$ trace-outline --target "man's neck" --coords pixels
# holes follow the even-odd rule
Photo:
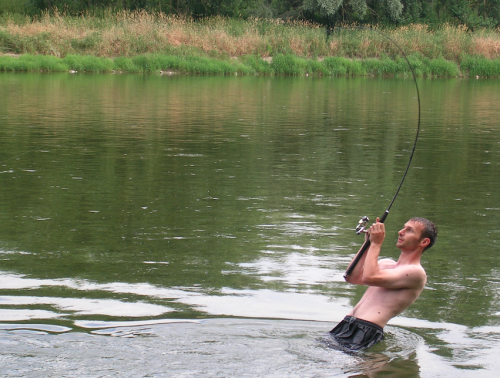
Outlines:
[[[398,265],[420,265],[421,255],[422,257],[423,250],[417,249],[418,250],[408,252],[402,251],[400,256],[397,262]]]

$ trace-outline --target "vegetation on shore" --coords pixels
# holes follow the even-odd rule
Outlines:
[[[409,75],[410,71],[394,40],[406,54],[418,76],[467,76],[500,77],[500,35],[499,31],[483,29],[471,32],[464,27],[445,25],[432,30],[425,25],[417,24],[393,28],[377,28],[375,32],[366,28],[335,28],[328,36],[324,27],[309,22],[256,19],[245,20],[222,17],[214,17],[198,20],[142,11],[108,12],[104,18],[88,15],[78,17],[46,12],[39,18],[29,18],[25,16],[3,15],[0,21],[0,71],[13,71],[144,72],[174,72],[212,74],[331,75]]]
[[[344,23],[366,25],[403,26],[413,24],[423,24],[435,27],[446,23],[454,25],[463,25],[470,31],[482,28],[500,28],[500,0],[339,0],[167,0],[0,0],[0,16],[4,13],[16,13],[32,16],[38,16],[44,12],[50,12],[57,9],[74,16],[91,14],[101,16],[110,11],[144,11],[197,19],[218,16],[247,19],[251,18],[293,20],[304,20],[325,25],[330,27]]]

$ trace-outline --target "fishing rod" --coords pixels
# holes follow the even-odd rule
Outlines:
[[[406,61],[412,74],[417,94],[418,106],[418,118],[416,135],[407,166],[401,181],[388,207],[378,222],[384,223],[395,200],[398,195],[409,170],[417,144],[420,131],[421,116],[420,103],[420,95],[415,72],[407,56],[399,45],[387,35],[375,29],[359,26],[353,26],[349,28],[357,28],[366,29],[379,34],[387,39],[397,47]],[[364,254],[370,246],[370,240],[368,238],[363,245],[347,269],[343,278],[347,278],[353,271]],[[368,216],[362,216],[355,230],[357,235],[358,235],[366,231],[366,226],[369,220]],[[344,26],[339,29],[345,28]]]

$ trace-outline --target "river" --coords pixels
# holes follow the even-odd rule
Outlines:
[[[360,216],[381,217],[394,195],[408,163],[418,123],[416,88],[411,78],[212,77],[193,76],[0,73],[0,362],[3,374],[12,377],[125,377],[233,377],[382,377],[494,377],[500,366],[500,301],[500,264],[497,257],[500,244],[500,81],[467,79],[417,79],[421,98],[421,133],[408,175],[386,221],[387,236],[381,256],[398,259],[397,232],[411,216],[427,217],[438,224],[439,236],[435,246],[424,254],[422,262],[429,279],[420,299],[386,326],[386,340],[368,351],[353,355],[330,348],[327,333],[360,300],[365,288],[344,283],[343,272],[364,239],[353,232]]]

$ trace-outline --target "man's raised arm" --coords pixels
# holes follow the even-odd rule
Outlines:
[[[393,267],[382,269],[378,260],[380,252],[385,236],[385,225],[379,222],[379,218],[377,218],[377,222],[371,226],[368,232],[371,244],[367,252],[361,279],[362,283],[369,286],[376,286],[391,289],[418,288],[425,282],[425,273],[423,269],[420,265],[410,265],[396,266],[395,263]]]
[[[365,261],[367,253],[364,253],[364,254],[353,270],[345,279],[347,283],[362,285],[363,283],[363,274]],[[349,265],[349,268],[353,262],[356,258],[360,252],[359,250],[358,252]],[[365,243],[368,239],[368,235],[366,232],[365,237]],[[360,249],[361,250],[362,246]]]

